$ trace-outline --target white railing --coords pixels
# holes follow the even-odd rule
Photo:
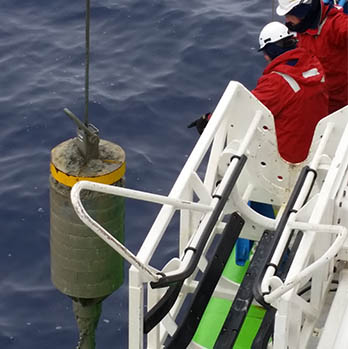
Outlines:
[[[274,130],[273,118],[269,111],[262,105],[241,85],[235,82],[231,82],[216,108],[208,126],[198,141],[174,185],[168,197],[136,191],[129,189],[82,181],[76,184],[71,191],[71,199],[76,212],[83,222],[88,226],[131,264],[129,284],[130,308],[129,335],[129,347],[133,349],[143,347],[144,291],[145,284],[149,281],[158,281],[158,271],[148,264],[164,234],[176,210],[180,210],[181,214],[180,231],[180,255],[188,242],[195,244],[199,242],[204,225],[216,203],[212,196],[217,179],[221,180],[216,193],[223,188],[237,161],[233,160],[228,167],[225,176],[219,172],[219,166],[221,153],[226,147],[229,135],[229,124],[237,122],[236,118],[241,120],[239,134],[235,137],[238,142],[234,154],[240,156],[248,152],[252,142],[259,142],[266,137],[276,147],[275,134],[264,130]],[[90,217],[84,208],[80,198],[81,190],[92,190],[115,195],[153,202],[163,205],[147,236],[138,253],[134,254],[114,238],[97,222]],[[158,348],[168,332],[162,324],[150,332],[148,339],[148,347]],[[275,221],[265,217],[247,208],[245,211],[251,215],[250,220],[265,228],[275,228]],[[182,261],[178,260],[172,262],[165,272],[169,275],[180,272],[189,262],[192,256],[189,250]],[[197,171],[206,154],[212,147],[204,181],[199,178]],[[149,306],[157,302],[163,291],[148,289],[148,302]],[[236,116],[236,105],[245,104]],[[199,198],[197,202],[192,201],[194,194]],[[173,315],[177,310],[179,306],[174,306]],[[168,317],[164,322],[170,327]],[[279,160],[279,153],[273,153]],[[178,303],[183,302],[182,296]],[[289,166],[284,161],[283,166]],[[221,220],[226,212],[221,215]],[[248,200],[248,196],[243,199]]]
[[[270,263],[278,264],[293,229],[303,231],[302,239],[284,283],[274,275],[274,268],[268,268],[262,282],[262,290],[265,294],[264,299],[278,309],[276,316],[275,327],[274,347],[279,349],[288,348],[306,348],[313,333],[313,329],[325,302],[334,271],[334,267],[338,254],[344,247],[347,237],[347,226],[341,225],[348,223],[339,220],[333,221],[336,213],[344,200],[341,188],[346,186],[348,175],[348,107],[328,117],[325,128],[321,125],[321,139],[310,167],[319,171],[323,166],[326,170],[320,181],[321,186],[319,192],[309,200],[305,206],[301,208],[304,195],[299,197],[295,205],[296,211],[291,214]],[[311,279],[311,293],[310,302],[305,302],[298,294],[299,288]],[[329,164],[327,161],[328,157],[332,159]],[[346,214],[342,209],[342,215]]]
[[[223,216],[236,210],[241,213],[246,222],[246,230],[257,227],[260,235],[264,229],[275,229],[279,219],[269,219],[255,212],[247,205],[247,201],[264,198],[265,202],[281,205],[286,204],[299,170],[303,165],[291,165],[282,160],[277,151],[274,129],[273,117],[267,109],[240,84],[231,81],[217,106],[209,123],[193,150],[168,196],[164,196],[113,186],[81,181],[72,188],[71,199],[76,212],[84,223],[131,264],[129,282],[129,349],[143,349],[144,296],[147,289],[147,306],[149,310],[163,295],[163,289],[152,289],[146,286],[149,281],[158,281],[161,277],[158,270],[149,264],[176,211],[180,210],[179,258],[172,258],[161,272],[169,276],[184,271],[193,256],[191,249],[184,253],[185,246],[196,246],[201,239],[205,225],[216,206],[217,200],[213,198],[213,194],[219,195],[237,163],[236,159],[231,159],[232,155],[249,157],[245,169],[217,223],[215,230],[221,232]],[[278,265],[292,229],[306,230],[288,278],[283,282],[275,277],[273,268],[267,269],[262,285],[262,291],[272,289],[264,299],[276,306],[283,317],[276,323],[275,343],[282,343],[290,339],[286,327],[290,323],[298,328],[299,338],[301,333],[300,324],[292,324],[289,306],[297,294],[288,295],[311,275],[320,289],[318,297],[314,297],[309,306],[300,302],[304,316],[313,321],[317,316],[318,302],[322,301],[328,281],[327,275],[330,271],[328,265],[341,248],[346,238],[347,232],[345,228],[332,226],[328,220],[329,214],[322,223],[323,212],[315,204],[327,207],[333,200],[332,196],[339,188],[348,162],[348,130],[342,135],[344,119],[339,115],[323,121],[318,126],[307,162],[325,179],[324,184],[320,183],[316,189],[317,194],[304,206],[314,175],[313,171],[309,173],[295,205],[298,212],[290,214],[289,221],[277,246],[271,262]],[[97,222],[90,217],[83,206],[80,196],[82,190],[90,190],[159,204],[163,206],[136,255],[118,241]],[[188,278],[176,303],[169,314],[147,335],[147,348],[159,349],[168,335],[174,333],[176,326],[175,319],[188,292],[192,292],[196,284],[193,278]],[[316,235],[329,232],[330,238],[323,238],[318,252],[314,253],[316,262],[308,265],[308,256],[314,251],[304,244],[310,241],[312,247]],[[199,178],[198,170],[209,150],[210,154],[204,179]],[[320,280],[317,272],[324,264],[328,270]],[[311,220],[312,214],[319,214],[320,219]],[[200,262],[200,269],[204,270],[204,257]],[[336,239],[332,246],[332,235],[336,235]],[[337,143],[342,140],[336,153]],[[288,309],[284,316],[283,309]],[[267,155],[267,166],[264,160]],[[199,198],[194,202],[193,197]]]
[[[205,213],[212,211],[210,206],[184,200],[176,199],[165,196],[134,190],[87,181],[80,181],[71,189],[71,200],[75,210],[80,219],[103,240],[132,265],[142,272],[144,280],[151,281],[158,281],[160,277],[158,274],[158,270],[144,263],[95,220],[87,212],[82,203],[80,194],[82,190],[88,190],[113,195],[165,205],[169,205],[175,209],[190,210]]]

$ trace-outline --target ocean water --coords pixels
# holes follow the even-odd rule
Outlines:
[[[258,51],[258,34],[263,25],[272,20],[272,1],[193,0],[189,1],[141,0],[91,0],[91,41],[89,121],[99,128],[101,138],[117,143],[125,150],[127,158],[126,184],[130,188],[164,194],[168,193],[198,138],[194,129],[188,129],[187,125],[201,114],[214,109],[229,81],[237,80],[252,90],[265,65],[262,55]],[[50,151],[53,147],[76,134],[75,127],[63,111],[66,106],[82,119],[84,112],[85,1],[0,0],[0,151],[0,202],[1,224],[0,249],[0,349],[75,349],[78,335],[70,299],[54,288],[50,279],[49,214],[48,184]],[[127,348],[127,323],[128,309],[126,264],[125,284],[105,301],[97,333],[97,349]],[[157,213],[155,206],[140,205],[128,200],[126,208],[126,244],[134,253],[138,250]],[[165,257],[172,248],[170,237],[160,254]]]

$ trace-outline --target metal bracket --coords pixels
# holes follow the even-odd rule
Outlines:
[[[100,142],[99,134],[99,130],[92,124],[85,125],[80,119],[67,108],[65,108],[64,111],[77,126],[77,134],[76,143],[79,150],[87,162],[92,159],[97,159],[99,156],[99,140]]]

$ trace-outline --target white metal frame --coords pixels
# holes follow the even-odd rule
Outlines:
[[[346,186],[348,171],[348,106],[342,110],[332,115],[322,122],[319,128],[326,124],[325,131],[321,133],[321,143],[319,143],[318,150],[322,147],[322,152],[317,152],[311,164],[311,168],[320,169],[321,160],[325,160],[323,166],[327,171],[325,178],[319,193],[313,197],[302,209],[303,197],[299,197],[297,204],[298,212],[291,215],[270,263],[277,263],[284,248],[291,229],[303,230],[304,235],[289,272],[284,282],[273,276],[274,272],[272,268],[268,268],[262,284],[263,292],[272,291],[265,296],[265,300],[277,308],[275,327],[274,347],[279,349],[306,348],[313,332],[315,324],[323,308],[334,273],[334,267],[337,261],[339,252],[345,249],[345,245],[347,234],[347,226],[339,225],[340,221],[334,221],[335,212],[339,207],[334,204],[345,200],[342,196],[341,188]],[[310,302],[308,303],[298,296],[299,287],[310,279],[312,285]],[[327,164],[328,153],[332,160],[328,168]]]
[[[159,280],[158,270],[149,264],[176,210],[180,210],[180,230],[179,255],[168,262],[161,272],[172,275],[185,269],[192,256],[190,251],[183,253],[186,246],[195,246],[201,238],[204,227],[217,203],[212,194],[219,194],[238,161],[230,159],[232,155],[245,155],[249,158],[212,235],[222,231],[224,224],[222,220],[225,215],[239,210],[246,222],[242,235],[257,241],[264,229],[275,229],[282,209],[275,220],[267,218],[253,211],[247,204],[248,200],[260,201],[282,206],[286,203],[302,166],[307,163],[318,173],[318,180],[309,201],[305,204],[305,199],[310,189],[314,174],[309,172],[295,205],[297,213],[292,212],[272,259],[272,263],[278,263],[292,229],[304,231],[304,236],[289,273],[284,283],[274,275],[274,269],[268,268],[262,284],[262,290],[269,292],[264,299],[277,308],[274,348],[301,348],[308,341],[333,275],[333,266],[340,252],[345,257],[346,227],[332,224],[338,195],[342,196],[339,202],[343,201],[342,180],[347,178],[348,146],[348,131],[346,127],[348,116],[348,107],[322,120],[316,129],[310,153],[306,162],[296,165],[290,164],[280,158],[277,148],[272,114],[250,92],[237,82],[230,82],[205,130],[193,150],[168,196],[164,196],[96,183],[81,181],[72,188],[71,199],[76,212],[83,221],[88,226],[131,264],[129,275],[129,349],[140,349],[144,347],[143,325],[145,289],[147,293],[147,305],[149,309],[163,296],[164,290],[151,288],[147,282]],[[162,207],[138,253],[134,254],[114,238],[97,222],[90,217],[83,206],[80,197],[81,190],[90,190],[157,203]],[[168,335],[172,335],[176,329],[175,319],[187,295],[195,290],[195,272],[184,284],[181,294],[170,313],[147,335],[147,348],[159,349]],[[298,290],[310,277],[312,281],[311,303],[307,304],[297,294]],[[232,300],[237,286],[220,283],[215,293]],[[205,156],[210,149],[210,154],[204,180],[199,177],[198,170]],[[203,254],[198,267],[202,272],[207,264]]]

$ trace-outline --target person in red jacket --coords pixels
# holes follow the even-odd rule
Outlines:
[[[262,29],[259,37],[260,49],[269,63],[258,82],[256,87],[252,92],[272,113],[274,117],[278,149],[282,158],[291,163],[299,163],[306,159],[308,154],[315,128],[318,122],[328,114],[328,94],[323,69],[318,59],[301,48],[297,48],[297,42],[284,24],[277,22],[271,22]],[[253,242],[239,237],[236,246],[236,264],[244,265],[249,256]],[[271,204],[250,201],[249,203],[252,209],[267,217],[274,218],[274,212]],[[198,132],[202,134],[212,114],[206,113],[198,119],[192,122],[188,127],[196,127]]]
[[[338,9],[330,4],[324,4],[322,0],[278,0],[277,14],[281,17],[285,15],[286,25],[291,31],[297,32],[297,37],[299,41],[299,47],[303,47],[318,58],[324,69],[328,85],[329,101],[329,113],[336,111],[348,104],[348,16],[344,13],[342,9]]]
[[[271,22],[262,29],[259,37],[260,49],[264,54],[265,59],[269,62],[252,93],[272,112],[274,119],[279,152],[282,158],[291,163],[298,163],[304,161],[307,157],[316,125],[324,117],[328,115],[328,95],[323,68],[317,58],[302,48],[297,48],[297,42],[284,24],[277,22]]]

